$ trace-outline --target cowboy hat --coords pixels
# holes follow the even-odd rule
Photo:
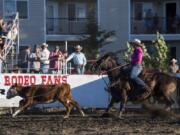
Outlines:
[[[40,46],[43,46],[48,47],[48,44],[46,43],[44,43]]]
[[[54,48],[58,49],[61,47],[57,46]]]
[[[177,60],[174,58],[170,61],[173,62],[177,63]]]
[[[74,49],[78,50],[82,50],[82,47],[79,45],[78,45],[74,47],[76,48]]]
[[[134,41],[129,42],[130,44],[135,45],[142,47],[145,45],[140,41],[142,40],[136,39],[132,40]]]

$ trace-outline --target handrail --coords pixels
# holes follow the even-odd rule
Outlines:
[[[18,25],[19,21],[18,23],[19,19],[19,16],[17,12],[15,18],[13,21],[12,26],[10,30],[5,38],[6,38],[5,41],[4,45],[5,47],[3,49],[3,59],[6,60],[6,58],[9,53],[13,48],[13,46],[15,43],[16,38],[18,35]]]

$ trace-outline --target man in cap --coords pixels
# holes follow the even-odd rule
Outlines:
[[[49,59],[50,51],[48,49],[48,44],[44,43],[41,45],[42,50],[40,59],[41,63],[41,68],[43,73],[48,73],[49,69]]]
[[[139,39],[135,39],[129,43],[133,46],[134,50],[134,51],[131,57],[131,63],[130,72],[129,76],[132,81],[138,88],[140,90],[143,92],[140,96],[137,97],[137,99],[142,100],[146,98],[150,95],[151,90],[145,83],[142,79],[137,76],[141,73],[142,69],[142,65],[143,55],[144,55],[143,53],[143,49],[142,49],[144,45],[144,43],[143,45]]]
[[[73,60],[73,62],[75,66],[76,72],[79,74],[84,74],[85,68],[86,63],[87,65],[87,61],[85,56],[84,53],[81,52],[82,48],[80,45],[77,45],[75,48],[75,52],[70,55],[66,60],[67,62],[71,60],[72,58]]]

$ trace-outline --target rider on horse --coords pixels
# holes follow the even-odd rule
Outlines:
[[[137,99],[142,100],[146,98],[150,95],[151,90],[145,83],[142,79],[137,76],[141,73],[142,69],[143,52],[143,51],[142,47],[143,49],[144,43],[143,45],[139,39],[135,39],[129,43],[133,46],[134,50],[134,51],[131,57],[131,65],[129,69],[129,77],[132,82],[136,85],[134,86],[137,86],[141,93],[139,97],[136,97]]]

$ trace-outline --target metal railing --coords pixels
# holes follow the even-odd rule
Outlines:
[[[66,35],[71,34],[71,35],[82,34],[86,34],[86,27],[88,22],[88,18],[70,18],[72,19],[66,18],[46,18],[46,23],[47,35],[58,35],[62,34]]]
[[[12,57],[10,58],[11,60],[11,64],[12,66],[15,62],[17,64],[17,56],[15,57],[13,56],[18,55],[19,51],[19,15],[17,12],[16,15],[13,21],[12,20],[12,25],[10,31],[9,30],[6,36],[5,35],[5,40],[4,47],[2,51],[2,55],[5,62],[9,61],[8,60],[8,57],[7,57],[10,53]],[[16,52],[13,51],[17,50],[16,51]],[[14,61],[15,59],[16,61]]]
[[[147,18],[149,19],[143,18],[138,19],[136,18],[131,18],[131,34],[155,34],[157,31],[163,34],[180,34],[180,19],[168,19],[164,17],[154,17],[152,18]]]
[[[27,63],[27,68],[24,68],[20,65],[14,65],[12,68],[11,64],[13,63],[4,63],[3,66],[3,73],[13,73],[11,72],[18,73],[25,73],[32,74],[30,73],[40,74],[42,73],[43,75],[43,69],[46,69],[44,68],[39,68],[38,72],[34,72],[36,71],[35,68],[32,67],[32,62],[28,62],[30,63]],[[48,74],[60,74],[58,75],[65,74],[77,74],[75,68],[71,62],[66,62],[65,58],[64,60],[58,61],[58,68],[54,69],[56,68],[48,68]],[[85,67],[85,74],[95,74],[97,73],[93,73],[90,69],[91,68],[93,64],[96,60],[87,60],[87,65]],[[23,64],[20,62],[19,62],[19,63]]]

